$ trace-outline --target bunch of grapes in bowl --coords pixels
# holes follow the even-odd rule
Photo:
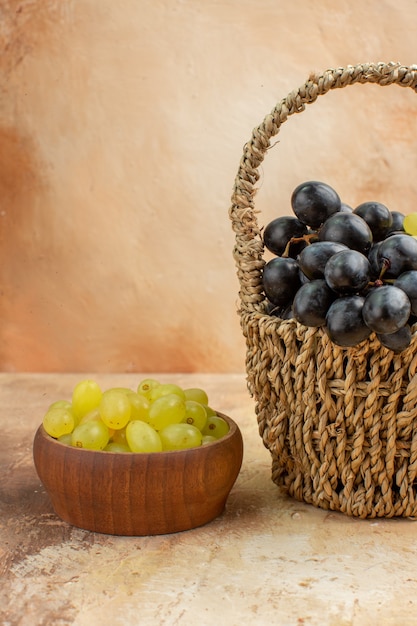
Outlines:
[[[306,326],[324,328],[333,343],[342,347],[354,347],[375,333],[382,345],[396,353],[402,352],[411,344],[412,326],[417,320],[417,213],[406,214],[390,209],[379,201],[367,201],[354,208],[343,202],[336,190],[326,183],[318,181],[308,181],[296,186],[291,197],[292,215],[276,217],[266,226],[263,233],[264,246],[274,256],[264,265],[262,278],[268,313],[283,319],[293,319]]]

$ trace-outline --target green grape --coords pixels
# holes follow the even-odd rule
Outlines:
[[[129,422],[126,428],[126,439],[129,447],[132,452],[149,453],[162,451],[162,443],[159,435],[152,426],[141,420],[134,420]]]
[[[209,402],[207,393],[201,388],[185,388],[184,392],[186,400],[192,400],[197,402],[203,405],[208,405],[208,401]]]
[[[82,448],[96,450],[103,450],[109,442],[109,430],[105,423],[100,419],[92,419],[76,426],[72,434],[71,445]]]
[[[131,407],[131,420],[141,420],[147,422],[149,417],[149,411],[150,403],[146,396],[141,395],[132,391],[127,394]]]
[[[86,379],[77,384],[73,391],[72,398],[72,406],[74,414],[77,420],[95,408],[100,404],[102,393],[100,386],[95,381]]]
[[[102,420],[109,428],[118,429],[125,427],[131,416],[131,404],[127,395],[125,392],[115,389],[109,389],[102,394],[102,396],[99,407],[99,412]]]
[[[176,394],[170,394],[166,395],[163,395],[152,402],[149,409],[149,423],[155,430],[159,431],[169,425],[169,424],[181,422],[185,417],[186,409],[185,400]]]
[[[153,389],[160,385],[160,383],[157,379],[147,378],[142,380],[139,384],[137,388],[137,393],[144,396],[149,399],[151,393]]]
[[[211,435],[205,435],[203,436],[202,437],[202,445],[206,445],[210,443],[212,443],[218,440],[217,438]]]
[[[417,234],[417,213],[410,213],[404,217],[403,223],[403,227],[406,233],[411,234],[409,235],[416,236]]]
[[[43,426],[46,432],[52,437],[57,438],[68,433],[71,433],[75,425],[74,415],[71,411],[65,408],[55,407],[48,410],[43,419]]]
[[[207,421],[207,415],[206,410],[203,405],[196,401],[192,400],[186,400],[185,404],[186,410],[185,416],[182,421],[193,425],[202,431]]]
[[[67,445],[71,445],[72,435],[72,431],[71,433],[67,433],[58,437],[58,441]]]
[[[160,431],[160,436],[162,443],[163,450],[181,450],[200,446],[202,442],[202,435],[199,429],[192,425],[183,422],[181,423],[170,424]]]
[[[203,436],[207,435],[211,435],[218,439],[226,435],[229,431],[229,426],[227,422],[219,416],[215,415],[208,417],[207,422],[202,432]]]
[[[157,399],[164,396],[174,394],[178,396],[185,401],[185,395],[183,389],[177,385],[168,383],[166,384],[161,384],[155,387],[151,390],[149,399],[151,403]]]
[[[128,445],[126,444],[110,441],[103,450],[105,451],[120,453],[130,453],[131,451]]]

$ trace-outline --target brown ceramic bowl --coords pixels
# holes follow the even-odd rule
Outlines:
[[[224,509],[226,501],[240,471],[243,455],[242,435],[236,423],[225,415],[217,413],[229,423],[230,429],[227,435],[215,442],[187,450],[146,453],[121,453],[87,450],[66,445],[49,436],[41,424],[36,433],[33,445],[33,454],[36,470],[50,498],[55,511],[61,519],[77,527],[96,532],[118,535],[133,536],[155,535],[183,531],[206,524],[221,514]]]

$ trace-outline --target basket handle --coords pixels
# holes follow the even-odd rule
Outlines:
[[[240,288],[239,295],[241,303],[240,312],[260,310],[265,299],[262,286],[262,275],[264,246],[254,207],[254,197],[257,190],[255,186],[259,178],[258,170],[270,145],[270,139],[278,134],[281,125],[290,115],[302,112],[307,104],[313,103],[318,97],[333,89],[341,88],[357,83],[375,83],[381,86],[396,84],[403,87],[410,87],[417,92],[417,65],[407,66],[391,62],[389,63],[363,64],[328,70],[321,74],[312,74],[304,84],[279,102],[270,114],[266,116],[261,124],[253,130],[251,139],[245,144],[234,186],[229,214],[235,234],[235,245],[233,251]]]

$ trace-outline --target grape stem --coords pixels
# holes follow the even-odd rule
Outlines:
[[[381,270],[379,276],[375,281],[371,282],[368,283],[368,287],[378,287],[382,286],[387,283],[391,283],[392,284],[394,283],[394,279],[387,279],[383,280],[384,275],[391,265],[389,259],[383,257],[382,261],[382,265]]]
[[[314,232],[313,233],[309,233],[298,237],[292,237],[288,242],[286,246],[282,255],[282,257],[288,257],[291,244],[296,243],[298,243],[304,241],[309,245],[311,244],[311,240],[315,238],[317,238],[317,234],[318,233]]]
[[[382,284],[382,280],[384,275],[389,268],[390,268],[391,264],[390,260],[386,258],[383,258],[382,261],[382,265],[381,270],[379,276],[379,280]]]

